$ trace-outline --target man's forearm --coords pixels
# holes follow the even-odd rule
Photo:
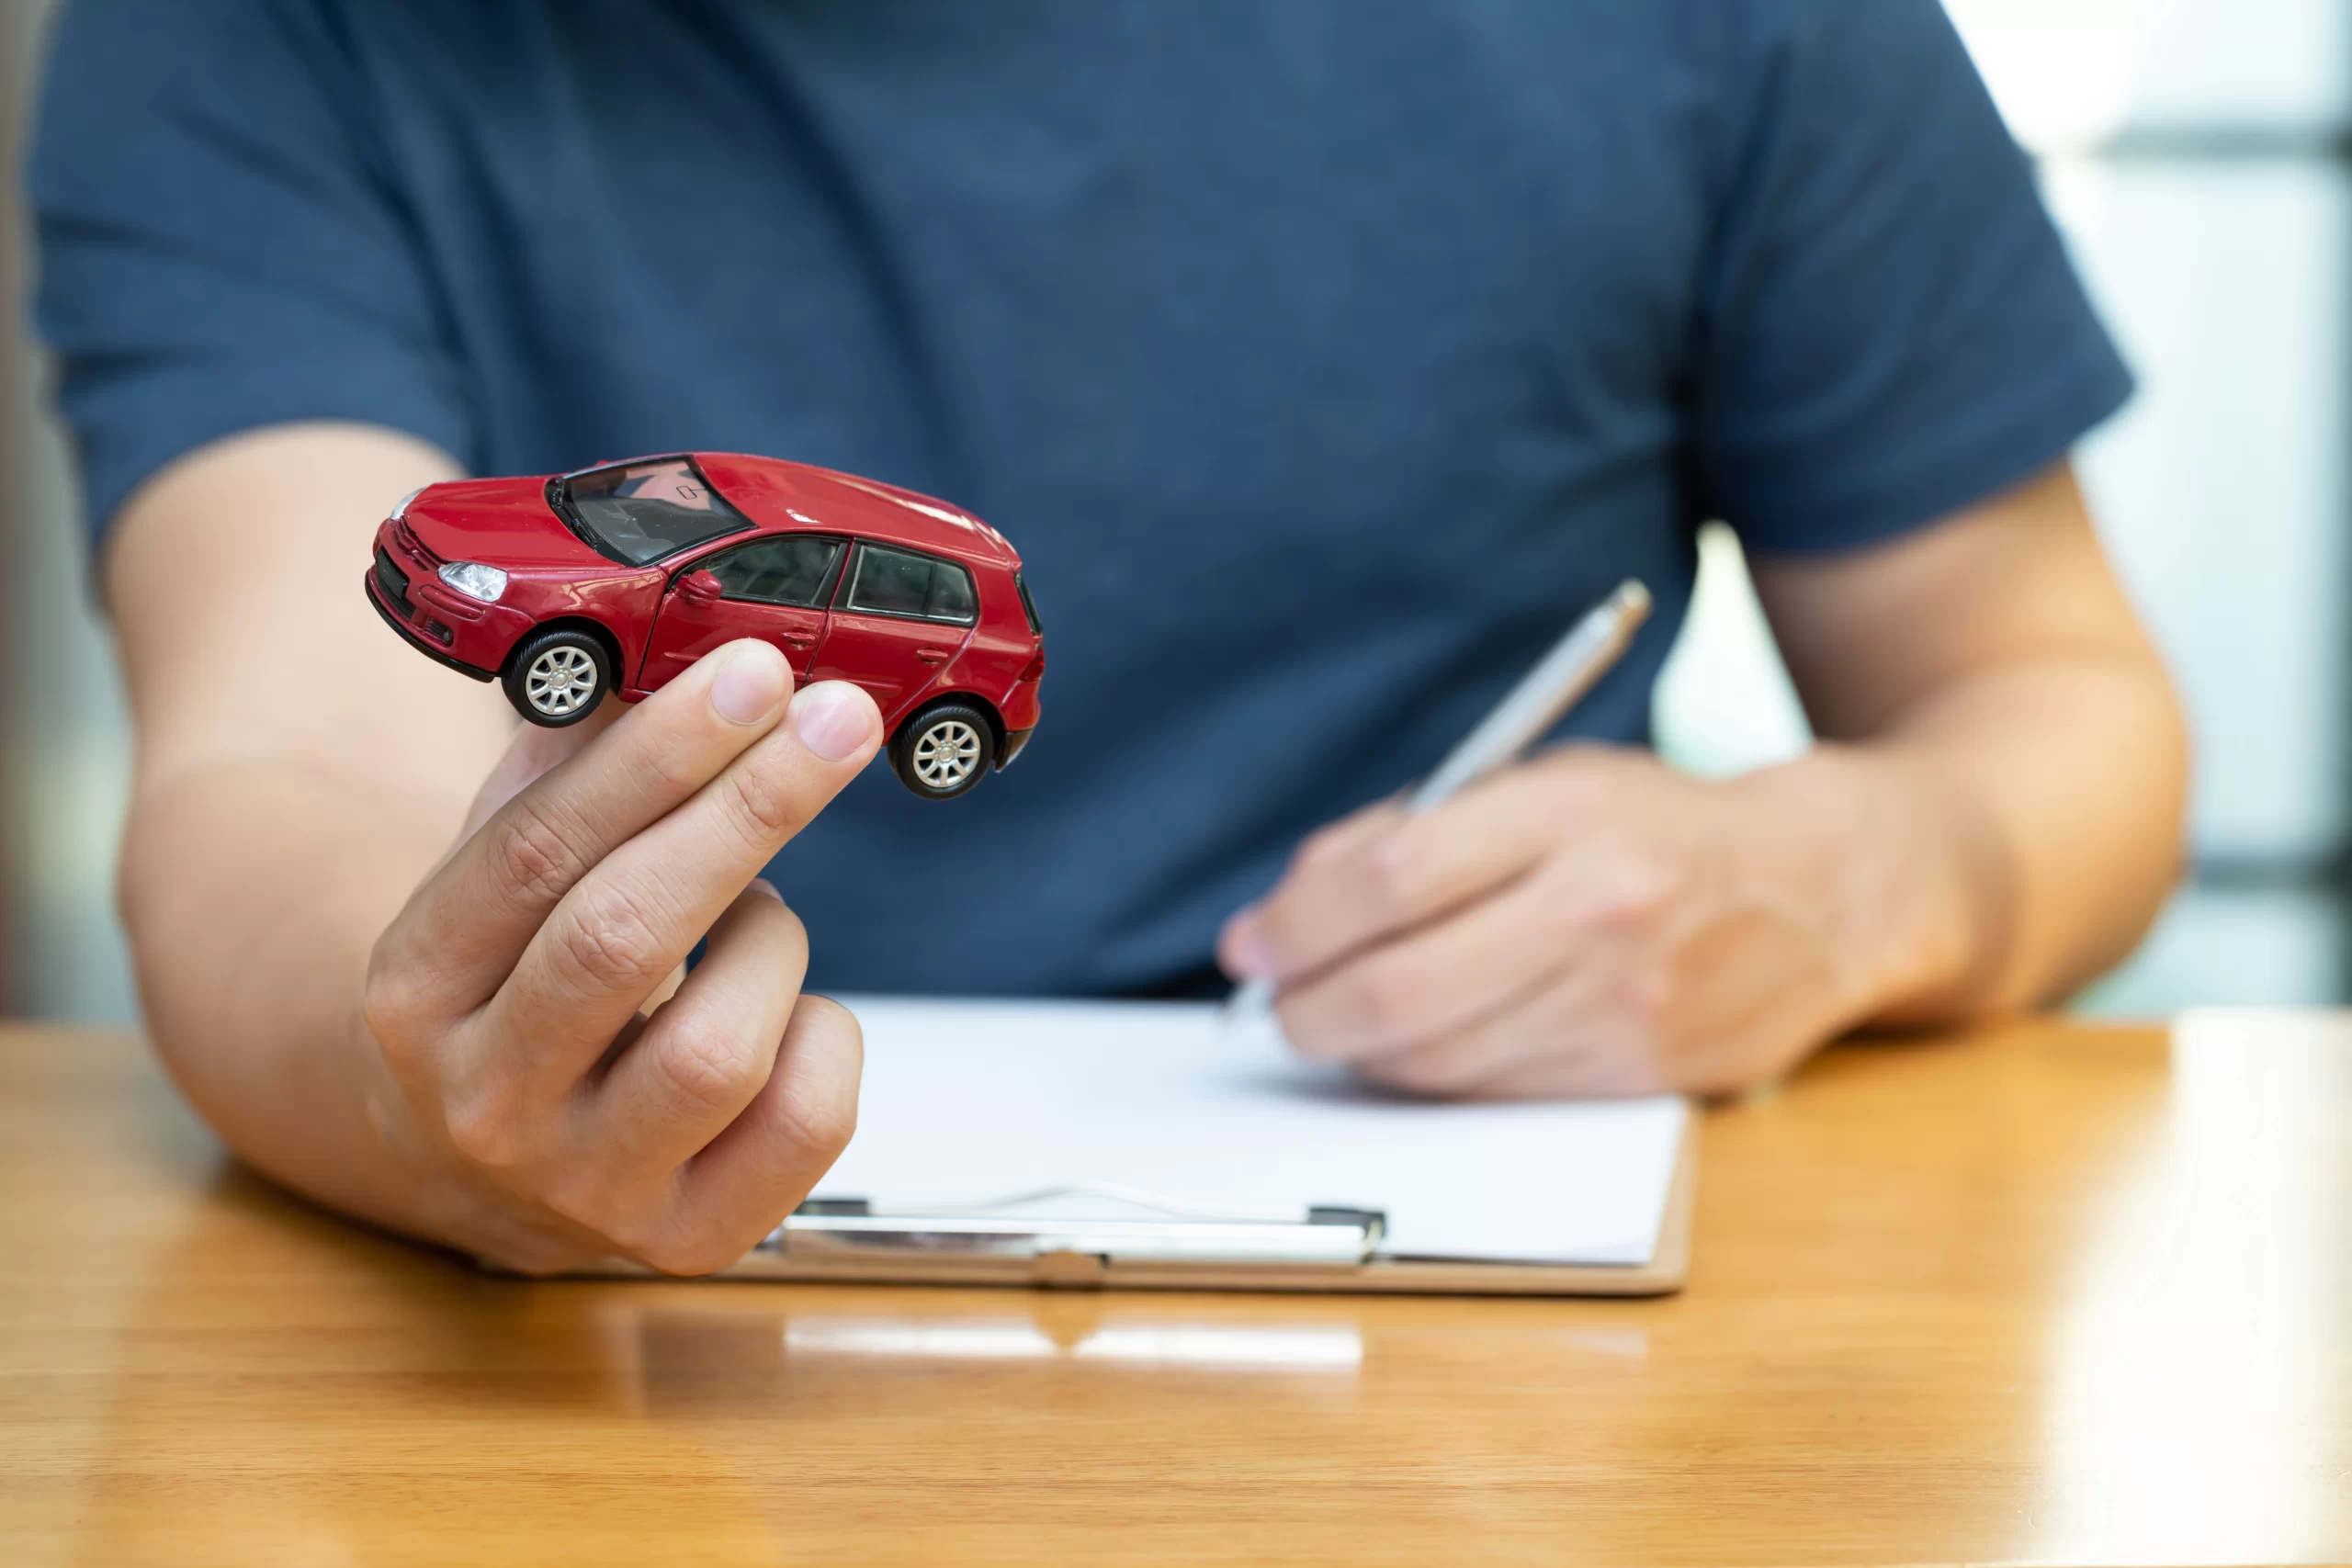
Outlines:
[[[243,1157],[277,1179],[346,1211],[406,1229],[432,1228],[420,1189],[405,1179],[371,1111],[370,1096],[381,1090],[380,1070],[357,1014],[370,945],[457,830],[459,807],[372,791],[303,768],[255,761],[186,773],[135,801],[125,848],[121,902],[138,960],[141,993],[158,1051],[194,1104]]]
[[[2177,874],[2187,745],[2168,688],[2154,663],[2094,656],[2030,660],[1978,671],[1906,711],[1883,737],[1854,746],[1829,746],[1747,783],[1810,820],[1838,819],[1828,889],[1872,973],[1866,1022],[1950,1022],[2057,1000],[2121,958],[2145,931]]]
[[[1860,759],[1881,806],[1859,813],[1851,852],[1865,890],[1884,896],[1860,908],[1864,942],[1873,931],[1921,933],[1933,957],[1874,996],[1865,1018],[1899,1023],[1952,1021],[2055,1000],[2122,956],[2148,926],[2177,874],[2188,772],[2188,737],[2168,678],[2109,566],[2072,468],[2063,463],[1935,525],[1848,555],[1753,562],[1758,591],[1817,731],[1848,743],[1784,771],[1798,781],[1842,755]],[[1905,868],[1892,886],[1879,886],[1870,873],[1884,866]],[[1892,821],[1897,837],[1872,836],[1865,823]]]

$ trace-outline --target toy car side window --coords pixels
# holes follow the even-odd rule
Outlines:
[[[968,572],[954,563],[883,547],[867,545],[861,547],[856,572],[846,604],[850,610],[936,620],[968,626],[976,617],[976,599]]]
[[[732,549],[708,562],[707,568],[718,577],[726,598],[796,606],[820,606],[828,595],[834,570],[846,547],[840,539],[794,536],[767,538]]]
[[[975,619],[977,604],[970,575],[961,567],[944,560],[936,563],[925,614],[929,618],[967,625]]]

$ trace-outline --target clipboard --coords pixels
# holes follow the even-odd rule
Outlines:
[[[1018,1003],[844,998],[865,1027],[867,1068],[856,1139],[814,1195],[720,1279],[1096,1289],[1644,1296],[1674,1292],[1687,1277],[1696,1168],[1694,1117],[1679,1099],[1547,1106],[1409,1103],[1297,1064],[1270,1032],[1239,1039],[1204,1005],[1157,1003]],[[616,1261],[590,1273],[645,1273]]]
[[[1648,1261],[1632,1266],[1383,1257],[1378,1249],[1385,1217],[1377,1211],[1317,1209],[1298,1223],[1175,1218],[1125,1223],[875,1213],[870,1205],[830,1200],[804,1206],[744,1258],[716,1276],[724,1279],[925,1284],[1316,1292],[1651,1296],[1679,1292],[1687,1278],[1690,1226],[1696,1179],[1695,1140],[1683,1140],[1657,1251]]]

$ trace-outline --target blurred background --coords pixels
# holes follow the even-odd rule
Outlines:
[[[2201,746],[2190,878],[2140,954],[2079,1003],[2092,1011],[2152,1015],[2197,1002],[2320,1003],[2345,1000],[2352,964],[2346,799],[2347,673],[2352,673],[2352,558],[2347,558],[2346,446],[2352,295],[2352,4],[2345,0],[1947,0],[2016,132],[2040,161],[2045,191],[2100,305],[2143,380],[2141,399],[2085,451],[2086,478],[2111,549],[2184,687]],[[96,618],[64,450],[40,403],[40,367],[13,310],[0,313],[0,1012],[125,1022],[136,1012],[109,891],[129,755],[117,676]],[[1736,544],[1719,532],[1707,540],[1700,602],[1657,698],[1661,746],[1699,772],[1734,773],[1801,749],[1804,727],[1748,591]],[[0,132],[17,162],[49,0],[0,0]],[[12,301],[28,287],[22,213],[0,209],[0,283]]]

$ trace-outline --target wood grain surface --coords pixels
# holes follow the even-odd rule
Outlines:
[[[51,1029],[0,1030],[0,1563],[32,1564],[800,1563],[2271,1562],[2352,1560],[2352,1023],[2319,1016],[2210,1014],[2166,1032],[2030,1023],[1976,1039],[1839,1048],[1779,1092],[1708,1116],[1690,1289],[1657,1302],[1128,1295],[743,1284],[508,1281],[303,1208],[228,1164],[130,1038]]]

